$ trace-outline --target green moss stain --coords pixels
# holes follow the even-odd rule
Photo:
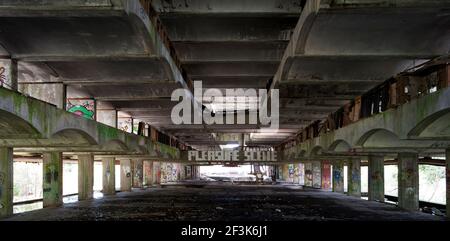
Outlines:
[[[119,135],[119,130],[105,125],[98,123],[100,124],[97,124],[98,135],[100,140],[105,140],[118,139]]]

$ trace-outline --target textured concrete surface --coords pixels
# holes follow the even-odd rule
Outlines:
[[[297,186],[268,186],[207,185],[203,186],[193,186],[186,188],[182,186],[170,186],[117,194],[116,196],[111,196],[100,199],[67,204],[60,208],[49,208],[16,215],[6,220],[14,221],[25,220],[140,220],[173,221],[177,220],[188,221],[200,220],[207,221],[225,221],[306,220],[374,220],[388,221],[399,220],[417,220],[424,221],[443,220],[443,218],[423,213],[404,211],[392,205],[368,201],[335,193],[309,189],[303,190]]]

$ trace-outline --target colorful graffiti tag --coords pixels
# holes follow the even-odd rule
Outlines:
[[[118,129],[119,129],[125,132],[131,133],[132,129],[132,122],[133,122],[132,118],[124,117],[119,117],[118,120]]]
[[[95,118],[95,100],[91,99],[69,99],[68,97],[66,105],[66,109],[67,111],[75,114],[76,115],[89,119],[94,120]]]

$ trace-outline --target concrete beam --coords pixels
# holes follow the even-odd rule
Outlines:
[[[63,169],[62,152],[50,152],[48,153],[43,153],[43,207],[53,207],[62,205],[63,191]]]
[[[450,88],[445,88],[433,93],[420,97],[398,107],[389,109],[381,113],[365,118],[334,131],[322,134],[318,137],[306,141],[294,147],[299,151],[304,151],[308,153],[315,147],[319,146],[328,151],[336,142],[345,141],[353,150],[362,151],[371,150],[380,152],[387,151],[390,147],[394,147],[390,151],[398,151],[401,147],[404,151],[432,149],[442,150],[448,147],[448,138],[450,135],[444,127],[447,119],[448,112],[450,109]],[[434,126],[432,123],[438,123]],[[433,127],[428,129],[429,125]]]
[[[384,202],[384,156],[369,155],[369,161],[368,159],[369,164],[368,171],[368,196],[370,201],[375,201]]]
[[[49,104],[38,100],[4,88],[0,88],[0,122],[4,128],[0,129],[0,146],[11,146],[35,148],[37,147],[41,148],[46,147],[59,148],[60,151],[89,152],[99,152],[144,153],[155,153],[156,148],[163,145],[152,141],[146,137],[134,135],[100,123],[80,117]],[[166,147],[162,152],[175,158],[177,154],[177,149],[172,147]]]
[[[115,158],[109,157],[103,157],[102,159],[103,173],[103,189],[102,191],[104,195],[113,195],[116,193],[115,186]]]
[[[13,215],[13,148],[7,147],[0,147],[0,219]]]
[[[174,43],[179,42],[221,42],[262,41],[266,42],[271,41],[289,41],[292,29],[294,28],[299,16],[289,17],[283,16],[274,20],[274,16],[258,16],[249,18],[248,16],[237,16],[233,17],[227,16],[208,16],[204,15],[188,16],[175,16],[162,16],[161,18],[168,31],[169,37]]]
[[[92,199],[93,197],[94,172],[94,157],[92,153],[90,154],[82,154],[78,155],[78,200],[85,200]]]
[[[399,153],[398,156],[398,206],[404,209],[413,211],[417,211],[419,208],[419,181],[418,158],[419,158],[417,153]]]
[[[264,42],[249,42],[176,42],[174,45],[177,51],[179,57],[183,63],[210,62],[274,62],[280,61],[285,48],[288,43],[284,41]]]
[[[298,0],[275,0],[277,1],[269,0],[231,0],[226,1],[218,0],[214,0],[206,2],[201,0],[191,0],[188,5],[184,0],[177,0],[169,2],[160,0],[154,1],[152,3],[156,11],[160,12],[163,16],[166,14],[170,15],[177,14],[234,14],[232,15],[241,14],[270,14],[297,15],[301,12],[302,6],[302,1]]]

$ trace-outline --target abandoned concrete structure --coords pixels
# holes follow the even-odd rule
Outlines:
[[[200,166],[215,164],[232,166],[245,164],[270,166],[277,182],[286,182],[293,178],[297,184],[362,198],[362,166],[368,166],[368,201],[385,202],[384,166],[388,163],[398,165],[398,208],[412,212],[419,210],[419,164],[446,166],[446,214],[450,212],[450,0],[229,0],[175,0],[171,1],[155,0],[4,0],[0,5],[0,218],[12,217],[14,202],[14,162],[32,159],[42,163],[42,207],[60,206],[63,202],[63,161],[76,161],[78,167],[78,201],[93,199],[94,163],[102,162],[102,192],[106,195],[114,195],[118,186],[123,191],[200,178]],[[172,108],[178,103],[171,100],[171,93],[181,87],[192,93],[194,80],[202,80],[204,88],[229,89],[279,89],[279,130],[267,132],[261,131],[262,124],[206,125],[174,125],[171,119]],[[277,153],[277,161],[214,160],[188,161],[187,151],[218,151],[219,145],[239,144],[237,157],[249,150],[260,150]],[[205,100],[202,108],[214,112],[218,106]],[[246,115],[257,110],[247,103],[240,111]],[[240,98],[231,98],[238,105]],[[295,174],[289,168],[296,165]]]

